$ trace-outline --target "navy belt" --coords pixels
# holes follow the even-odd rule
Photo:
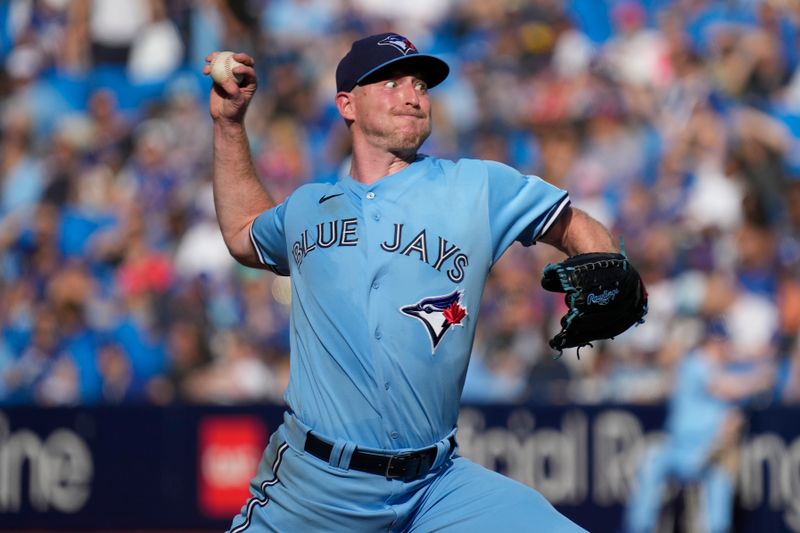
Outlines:
[[[350,460],[349,468],[385,477],[389,479],[399,479],[408,481],[424,475],[428,473],[436,460],[438,450],[435,445],[418,451],[393,454],[383,454],[360,451],[356,448]],[[303,450],[328,463],[333,449],[333,445],[315,436],[312,432],[308,432]],[[449,437],[450,451],[455,449],[455,437]]]

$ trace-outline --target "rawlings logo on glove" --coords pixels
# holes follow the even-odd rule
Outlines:
[[[603,294],[597,295],[590,293],[587,298],[587,304],[592,304],[605,305],[609,303],[615,297],[619,294],[619,289],[612,290],[607,290],[602,293]]]
[[[549,341],[550,346],[560,352],[566,348],[590,345],[591,341],[615,337],[635,324],[643,323],[647,310],[647,293],[640,276],[627,259],[624,253],[589,253],[576,255],[558,264],[548,264],[544,269],[541,284],[548,291],[564,293],[568,311],[560,320],[562,330]]]

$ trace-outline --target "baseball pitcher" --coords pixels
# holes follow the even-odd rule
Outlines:
[[[640,279],[605,228],[582,211],[571,207],[567,193],[534,176],[527,176],[499,162],[475,160],[446,161],[418,153],[433,127],[429,91],[447,77],[450,68],[441,59],[422,53],[404,36],[386,32],[356,41],[337,66],[335,103],[352,136],[353,154],[349,175],[334,184],[307,183],[277,206],[258,182],[249,151],[243,117],[258,85],[252,57],[235,53],[237,82],[232,77],[212,87],[209,109],[214,122],[214,193],[219,224],[230,252],[241,263],[292,277],[290,382],[285,397],[288,406],[282,426],[273,434],[251,488],[252,497],[233,520],[230,532],[385,531],[431,532],[539,531],[551,533],[583,530],[556,511],[538,492],[457,455],[456,420],[484,285],[491,266],[515,240],[526,246],[543,241],[574,257],[546,269],[543,281],[546,289],[564,292],[570,310],[561,320],[563,329],[550,343],[556,349],[583,345],[594,339],[612,337],[643,318],[647,297]],[[209,56],[205,74],[218,53]]]

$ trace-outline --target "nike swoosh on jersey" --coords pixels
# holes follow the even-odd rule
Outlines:
[[[321,204],[326,201],[338,196],[340,196],[344,193],[336,193],[338,194],[327,195],[323,195],[319,200],[319,204]]]

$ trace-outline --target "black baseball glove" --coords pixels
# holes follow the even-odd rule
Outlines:
[[[615,337],[635,324],[642,323],[647,312],[647,292],[639,275],[623,253],[587,253],[573,256],[558,264],[548,264],[544,269],[541,284],[548,291],[564,293],[568,311],[560,320],[562,330],[549,341],[550,346],[560,352],[565,348],[587,346],[591,341]]]

